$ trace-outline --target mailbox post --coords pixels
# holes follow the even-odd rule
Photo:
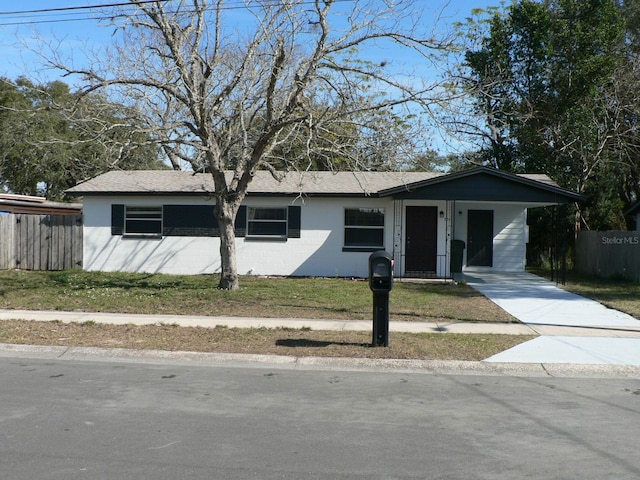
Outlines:
[[[393,259],[391,255],[385,251],[381,250],[371,254],[369,258],[369,284],[370,288],[373,293],[373,335],[372,346],[383,346],[388,347],[389,343],[389,293],[393,286]]]

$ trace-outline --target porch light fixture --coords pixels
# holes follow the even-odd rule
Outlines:
[[[440,218],[444,218],[445,214],[444,215],[444,211],[440,211],[439,214]]]

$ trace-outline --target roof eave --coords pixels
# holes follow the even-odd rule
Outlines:
[[[400,193],[413,191],[417,189],[448,182],[458,179],[483,173],[485,173],[546,191],[559,194],[573,201],[582,202],[588,198],[584,195],[578,194],[558,186],[551,185],[525,177],[491,168],[481,166],[416,182],[402,186],[394,187],[379,191],[379,197],[391,196]]]
[[[626,216],[634,215],[638,213],[640,213],[640,201],[633,205],[627,210],[625,211],[623,215]]]

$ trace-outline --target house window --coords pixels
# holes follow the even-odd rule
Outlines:
[[[348,251],[374,251],[384,248],[384,209],[368,208],[349,208],[345,210],[344,246],[343,250]]]
[[[248,207],[247,224],[247,237],[259,237],[278,238],[287,239],[287,208],[268,208]]]
[[[162,234],[162,206],[143,207],[137,206],[125,206],[124,231],[124,235],[137,236],[143,236],[160,237]]]
[[[220,232],[218,223],[214,216],[213,205],[168,205],[153,207],[137,207],[114,204],[111,207],[111,234],[121,236],[155,238],[165,236],[220,237]],[[301,206],[290,206],[282,208],[250,208],[240,205],[234,226],[236,237],[248,237],[247,230],[254,239],[284,239],[301,237]]]

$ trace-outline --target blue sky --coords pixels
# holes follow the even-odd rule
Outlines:
[[[61,77],[59,72],[43,69],[41,61],[34,52],[43,42],[51,44],[68,59],[65,63],[73,61],[76,67],[87,62],[84,52],[107,46],[112,40],[112,29],[103,27],[96,18],[105,13],[92,9],[31,13],[38,10],[93,6],[111,3],[120,3],[124,0],[30,0],[20,3],[10,0],[0,0],[0,59],[0,76],[14,80],[20,76],[25,76],[38,83],[60,79],[75,88],[75,79]],[[425,21],[429,29],[434,28],[436,32],[445,32],[454,22],[462,21],[475,9],[500,4],[501,0],[404,0],[423,10]],[[364,58],[379,61],[391,62],[390,68],[394,68],[399,76],[405,75],[412,81],[420,77],[432,80],[437,74],[431,66],[426,68],[422,59],[409,57],[402,51],[391,48],[376,47],[361,52]],[[433,148],[443,153],[454,152],[458,147],[449,145],[449,140],[433,132],[426,135]]]
[[[0,75],[12,79],[22,75],[37,79],[56,79],[58,74],[51,71],[43,71],[37,56],[28,50],[37,48],[38,43],[42,41],[58,44],[61,51],[78,61],[82,61],[82,53],[84,49],[109,44],[112,31],[99,25],[99,21],[89,18],[100,14],[93,10],[78,10],[42,13],[23,13],[9,14],[9,12],[29,11],[115,3],[121,0],[110,2],[98,0],[29,0],[25,2],[15,2],[15,0],[0,0],[0,55],[3,60],[0,65]],[[425,10],[427,21],[430,17],[435,25],[437,15],[441,14],[438,28],[443,29],[453,22],[463,19],[475,8],[482,8],[499,3],[499,0],[415,0],[411,2]],[[391,60],[396,56],[393,51],[380,52]]]

